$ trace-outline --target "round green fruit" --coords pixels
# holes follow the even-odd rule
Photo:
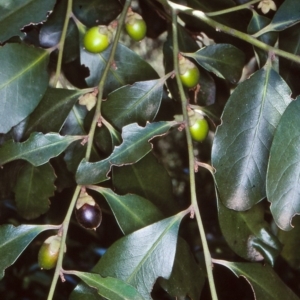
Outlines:
[[[52,236],[45,240],[45,241],[41,247],[38,254],[38,262],[41,269],[45,269],[47,270],[51,269],[55,267],[57,262],[59,251],[61,243],[61,237],[57,236]]]
[[[189,88],[194,88],[198,84],[200,77],[200,73],[197,67],[195,65],[195,67],[188,69],[182,74],[180,74],[180,78],[183,85]]]
[[[106,26],[96,26],[91,28],[86,32],[86,33],[83,40],[83,43],[86,50],[92,53],[99,53],[107,49],[110,44],[110,37],[105,32],[105,27],[107,31]]]
[[[209,130],[209,126],[207,121],[205,120],[207,119],[201,118],[203,119],[199,119],[189,128],[192,139],[198,142],[201,142],[205,140],[208,134]]]
[[[125,24],[125,28],[128,34],[133,40],[138,41],[142,40],[145,36],[146,35],[147,27],[145,21],[142,19],[136,19],[131,22]]]

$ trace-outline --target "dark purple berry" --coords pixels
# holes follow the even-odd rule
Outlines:
[[[102,213],[100,208],[98,204],[92,205],[85,203],[85,204],[80,207],[80,208],[75,210],[75,214],[78,222],[81,226],[87,229],[93,229],[95,230],[100,224],[102,220]]]

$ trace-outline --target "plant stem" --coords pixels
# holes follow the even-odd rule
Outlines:
[[[212,271],[212,264],[211,257],[206,238],[205,232],[200,213],[197,200],[195,185],[195,160],[193,150],[193,145],[192,140],[189,129],[189,119],[187,109],[188,104],[186,96],[179,76],[179,71],[178,56],[179,52],[178,48],[177,25],[177,15],[176,11],[172,8],[172,23],[173,45],[173,61],[176,75],[176,79],[181,99],[182,109],[185,126],[188,150],[189,161],[190,179],[191,201],[194,213],[195,213],[198,226],[202,243],[209,284],[212,298],[214,300],[218,299],[215,287]]]
[[[64,47],[65,40],[70,17],[72,12],[72,6],[73,0],[68,0],[66,15],[62,31],[62,33],[59,44],[59,50],[57,63],[55,77],[53,82],[53,84],[55,88],[57,84],[60,76],[61,70],[62,62]]]
[[[211,17],[220,15],[233,12],[236,11],[244,9],[248,9],[253,4],[260,2],[262,0],[252,0],[252,1],[236,6],[226,9],[214,12],[206,13],[205,12],[206,16],[207,16]]]
[[[118,43],[120,37],[121,31],[131,0],[126,0],[122,13],[120,17],[114,41],[108,61],[105,69],[100,80],[98,88],[98,96],[96,108],[92,124],[89,133],[88,146],[86,152],[85,158],[89,160],[93,143],[96,126],[98,122],[101,117],[101,107],[104,84],[106,80],[108,72],[113,62]],[[70,204],[66,215],[61,227],[61,246],[59,252],[58,259],[47,300],[52,300],[55,290],[58,279],[60,275],[63,276],[63,270],[62,265],[64,253],[67,234],[70,220],[80,192],[82,187],[78,185],[76,187]],[[71,12],[67,10],[66,18],[69,19],[68,17]],[[72,4],[72,0],[68,1]],[[70,9],[73,8],[71,4]],[[65,27],[67,28],[67,24]]]
[[[298,63],[300,63],[300,56],[293,54],[271,46],[264,43],[258,40],[252,36],[227,26],[215,21],[207,16],[204,12],[200,11],[181,5],[168,1],[169,6],[176,10],[195,17],[199,19],[217,30],[221,31],[238,38],[247,42],[261,49],[266,51],[271,52],[277,55]]]
[[[109,71],[114,61],[114,57],[118,44],[122,28],[123,25],[127,14],[128,9],[130,6],[131,0],[126,0],[124,7],[119,19],[117,29],[112,47],[109,58],[107,62],[106,66],[99,83],[98,88],[98,97],[94,116],[93,120],[88,136],[88,142],[86,154],[85,158],[88,160],[90,157],[93,141],[96,127],[98,123],[101,123],[101,110],[102,98],[104,89],[104,85]]]
[[[62,232],[61,240],[61,244],[59,252],[58,259],[54,275],[52,281],[50,289],[47,300],[52,300],[59,275],[61,274],[63,257],[64,254],[66,238],[70,220],[72,215],[73,210],[80,192],[81,188],[80,186],[77,186],[75,190],[69,207],[61,228]]]

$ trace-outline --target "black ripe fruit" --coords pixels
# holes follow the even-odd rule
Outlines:
[[[100,208],[98,204],[92,205],[86,203],[78,209],[77,208],[75,212],[78,223],[83,227],[87,229],[96,229],[100,225],[102,218],[102,213]]]

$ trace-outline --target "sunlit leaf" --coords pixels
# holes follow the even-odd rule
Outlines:
[[[88,285],[96,289],[97,289],[99,295],[105,297],[105,299],[114,300],[143,300],[143,298],[136,289],[132,286],[119,279],[108,277],[104,278],[97,274],[81,272],[76,271],[72,271],[72,274],[76,275]]]
[[[55,157],[65,150],[69,145],[75,141],[84,139],[82,136],[62,136],[58,134],[54,133],[43,134],[41,133],[32,133],[29,138],[29,139],[24,142],[20,143],[16,143],[12,140],[5,142],[0,148],[0,165],[4,165],[4,164],[14,160],[21,159],[25,160],[35,166],[41,165],[49,161],[50,158]]]
[[[299,179],[300,171],[300,154],[299,150],[300,146],[300,131],[299,133],[300,120],[299,116],[300,110],[300,97],[298,97],[296,101],[291,102],[282,117],[275,133],[274,140],[271,149],[267,177],[267,195],[268,199],[271,203],[271,211],[275,221],[280,228],[284,230],[292,230],[291,220],[296,214],[300,214],[300,183]]]
[[[0,72],[0,104],[1,108],[0,113],[0,133],[7,133],[10,129],[29,115],[35,108],[38,104],[47,88],[49,76],[48,77],[47,67],[49,55],[49,52],[41,49],[31,47],[21,44],[6,44],[0,48],[0,63],[1,67]],[[8,26],[4,26],[6,29]]]
[[[121,279],[135,287],[145,299],[151,299],[150,293],[155,282],[158,277],[169,278],[172,271],[175,255],[177,242],[177,238],[179,226],[182,219],[188,212],[184,211],[176,215],[148,226],[122,238],[113,244],[107,251],[93,270],[104,276],[111,276]]]
[[[16,227],[12,225],[2,225],[0,228],[0,251],[1,255],[0,264],[0,280],[4,276],[4,272],[6,268],[13,264],[29,244],[38,234],[46,230],[53,229],[53,226],[49,225],[23,225]]]
[[[230,262],[222,260],[213,260],[213,263],[219,264],[224,266],[231,270],[237,277],[241,276],[245,278],[251,286],[256,300],[280,300],[284,299],[295,300],[300,300],[287,286],[279,277],[269,265],[265,265],[257,263],[238,263]]]
[[[76,175],[76,180],[78,184],[85,185],[97,183],[108,179],[107,174],[110,172],[112,165],[117,165],[122,166],[122,165],[135,163],[151,151],[152,147],[151,143],[148,142],[156,136],[165,134],[170,128],[177,123],[171,122],[157,122],[155,123],[150,123],[143,127],[138,126],[136,123],[125,126],[122,132],[123,143],[115,148],[113,152],[107,159],[94,163],[90,163],[84,160],[79,165]]]
[[[38,167],[34,167],[33,165],[27,163],[23,166],[18,175],[18,179],[14,188],[15,195],[15,199],[17,207],[18,212],[23,218],[28,219],[32,219],[37,217],[46,212],[49,208],[50,203],[49,201],[49,197],[53,196],[55,189],[54,182],[56,178],[53,169],[49,163],[43,165]]]
[[[55,0],[43,1],[45,0],[13,0],[15,1],[0,0],[0,43],[3,42],[13,36],[20,35],[18,36],[24,35],[20,32],[22,28],[31,23],[38,23],[43,21],[47,18],[47,13],[52,10],[56,2]]]
[[[226,79],[233,83],[237,83],[241,76],[244,65],[245,58],[243,52],[237,48],[229,44],[215,44],[202,48],[194,53],[183,53],[183,55],[194,58],[200,65],[208,71],[214,73],[218,76]]]
[[[212,148],[212,161],[216,171],[215,178],[220,195],[220,199],[226,207],[237,210],[247,210],[266,197],[265,184],[266,180],[267,164],[272,141],[275,130],[283,113],[291,100],[289,87],[273,69],[267,67],[258,71],[249,79],[243,82],[234,90],[227,103],[222,115],[222,124],[217,129]]]

